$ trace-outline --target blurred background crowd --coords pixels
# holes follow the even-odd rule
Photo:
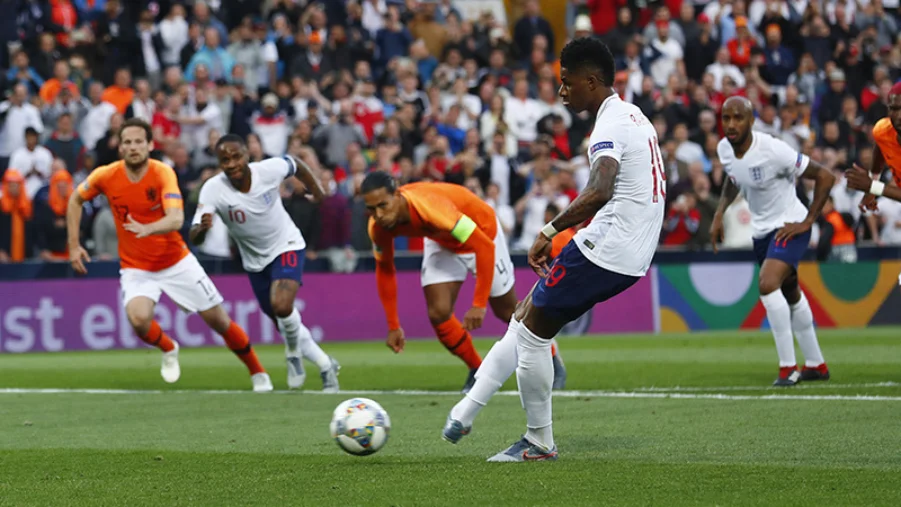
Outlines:
[[[482,0],[0,0],[0,173],[0,262],[66,261],[65,207],[72,189],[96,167],[117,161],[117,128],[127,118],[140,117],[154,125],[154,156],[175,168],[185,200],[187,229],[201,184],[218,171],[211,147],[222,134],[234,133],[247,138],[252,161],[306,151],[328,194],[322,203],[313,203],[289,180],[281,191],[286,208],[307,239],[309,257],[327,256],[334,271],[354,271],[358,256],[370,250],[359,185],[369,171],[387,171],[401,182],[446,181],[466,186],[494,207],[514,250],[526,250],[545,222],[574,199],[589,177],[584,145],[595,118],[569,111],[558,101],[560,47],[572,37],[598,36],[609,44],[617,63],[615,92],[641,108],[657,128],[667,171],[667,214],[660,248],[701,249],[709,243],[708,230],[725,177],[715,149],[720,138],[719,111],[725,98],[741,94],[757,107],[756,130],[778,137],[838,174],[853,162],[868,168],[873,156],[871,126],[887,114],[887,92],[901,77],[900,0]],[[839,177],[812,241],[819,258],[853,262],[858,243],[901,244],[901,203],[881,202],[879,215],[860,216],[859,197]],[[100,198],[87,204],[82,234],[97,259],[116,257],[115,226],[107,203]],[[727,210],[725,248],[751,248],[748,206],[740,198]],[[233,257],[225,227],[219,222],[199,253],[209,257]],[[422,241],[398,239],[399,250],[420,251]],[[813,187],[799,181],[798,195],[809,200]]]

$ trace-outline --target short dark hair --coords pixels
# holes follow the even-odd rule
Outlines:
[[[598,38],[591,36],[572,39],[561,51],[560,66],[566,68],[568,72],[579,72],[583,70],[590,69],[599,71],[606,86],[613,86],[614,80],[615,65],[613,56],[607,45]]]
[[[134,117],[125,121],[119,131],[119,137],[121,138],[122,134],[126,128],[139,128],[144,130],[147,143],[153,141],[153,130],[150,124],[140,118]]]
[[[383,188],[389,193],[392,194],[396,191],[397,187],[396,181],[392,175],[383,171],[378,170],[368,174],[362,182],[360,192],[364,194]]]
[[[222,136],[219,139],[216,143],[215,148],[217,151],[224,143],[235,143],[242,147],[246,147],[246,143],[244,139],[239,135],[230,133]]]

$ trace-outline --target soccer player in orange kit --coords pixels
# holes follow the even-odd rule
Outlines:
[[[274,390],[270,378],[261,365],[243,329],[231,320],[222,306],[223,298],[196,258],[188,249],[179,232],[184,220],[183,202],[174,170],[161,162],[149,159],[153,128],[141,119],[129,119],[119,131],[121,161],[95,169],[70,197],[67,212],[67,222],[70,262],[76,273],[85,275],[90,258],[80,243],[79,232],[83,203],[101,194],[106,195],[112,210],[119,240],[120,281],[127,318],[140,339],[163,351],[161,374],[166,383],[174,383],[179,379],[178,344],[167,335],[153,318],[155,306],[162,293],[166,293],[182,310],[198,313],[209,326],[223,337],[227,345],[249,369],[254,392],[266,392]]]
[[[892,200],[901,201],[901,157],[901,94],[901,83],[896,83],[890,90],[888,100],[888,116],[878,121],[872,131],[876,146],[874,150],[872,166],[868,171],[856,165],[850,170],[845,173],[849,188],[867,192],[860,205],[862,209],[876,210],[876,198],[883,196]],[[887,187],[880,179],[887,166],[892,172],[895,185]]]
[[[370,213],[369,231],[376,259],[376,273],[379,295],[385,310],[389,328],[387,345],[397,353],[403,350],[405,338],[398,314],[393,240],[396,236],[425,237],[421,280],[428,308],[429,319],[441,343],[452,353],[464,361],[471,370],[462,391],[466,394],[474,384],[481,357],[473,346],[470,332],[482,326],[488,304],[497,318],[509,323],[518,303],[514,288],[514,272],[505,237],[492,208],[463,186],[445,183],[414,183],[399,187],[389,173],[379,171],[368,174],[361,186],[361,194]],[[476,280],[472,306],[465,315],[462,324],[454,315],[454,305],[467,272],[474,272]],[[555,374],[566,376],[561,360],[555,355]],[[502,384],[507,379],[492,379]],[[565,377],[558,380],[561,386],[565,381]]]

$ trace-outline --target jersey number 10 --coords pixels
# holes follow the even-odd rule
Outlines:
[[[653,189],[652,200],[655,204],[659,201],[659,197],[666,198],[666,174],[657,138],[656,136],[648,140],[651,156],[651,166],[653,182]]]
[[[229,209],[229,220],[238,224],[242,224],[246,221],[246,217],[244,211],[239,209],[235,210]]]

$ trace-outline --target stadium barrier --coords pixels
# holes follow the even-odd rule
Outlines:
[[[760,329],[768,326],[757,296],[757,269],[748,252],[725,252],[715,257],[708,252],[663,252],[658,253],[650,275],[619,297],[595,308],[580,326],[578,333],[672,332],[702,330]],[[97,350],[144,347],[128,325],[121,302],[117,277],[118,265],[113,262],[90,263],[90,278],[74,279],[67,264],[0,265],[0,353],[46,352],[70,350]],[[858,264],[803,262],[800,268],[801,281],[820,327],[849,327],[901,324],[901,293],[896,289],[901,268],[897,249],[861,249]],[[298,296],[297,305],[318,341],[383,340],[386,328],[373,273],[336,274],[324,272],[313,262]],[[272,323],[260,312],[247,279],[233,262],[204,262],[224,297],[226,309],[257,344],[282,343]],[[401,320],[408,337],[432,337],[420,284],[418,255],[398,258],[398,280]],[[183,313],[165,296],[156,310],[160,326],[186,347],[222,345],[221,338],[206,327],[198,316]],[[525,296],[537,277],[524,265],[524,256],[515,256],[518,295]],[[489,314],[476,336],[500,336],[507,326]],[[457,312],[460,317],[467,310],[474,284],[470,279],[461,290]]]

